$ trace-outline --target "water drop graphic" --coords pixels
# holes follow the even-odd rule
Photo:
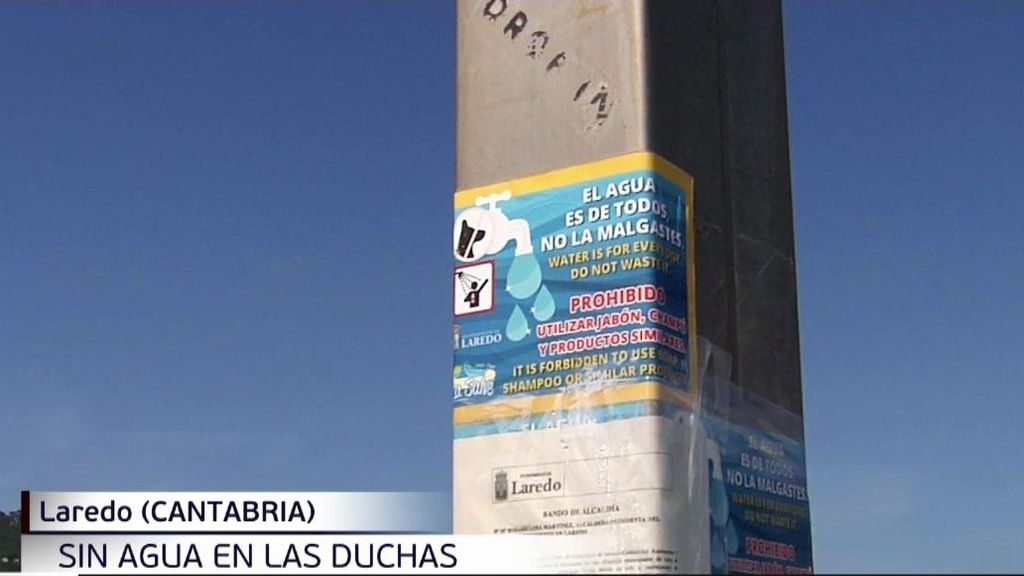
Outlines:
[[[533,295],[541,285],[542,278],[539,264],[533,253],[515,256],[509,269],[507,281],[507,291],[516,299],[526,299]]]
[[[735,555],[738,553],[740,545],[738,534],[731,516],[724,531],[724,541],[726,552],[730,555]]]
[[[723,528],[728,520],[728,498],[723,481],[712,478],[709,489],[710,493],[710,506],[712,519],[716,528]]]
[[[549,320],[554,315],[555,309],[555,303],[551,294],[546,285],[542,285],[533,304],[532,312],[535,319],[542,322]]]
[[[523,339],[529,332],[527,320],[520,306],[516,305],[506,325],[506,335],[512,342],[517,342]]]
[[[727,559],[725,550],[721,539],[717,533],[713,533],[710,549],[710,562],[713,573],[724,573],[726,566]]]

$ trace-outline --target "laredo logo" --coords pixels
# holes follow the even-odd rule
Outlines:
[[[501,502],[512,500],[524,500],[561,495],[564,487],[563,482],[557,479],[551,470],[514,473],[510,474],[504,470],[498,470],[494,476],[494,502]]]
[[[501,343],[503,339],[502,332],[495,330],[491,331],[469,334],[461,338],[457,345],[457,349],[464,349],[497,344]]]
[[[540,495],[551,493],[556,493],[562,491],[562,482],[553,479],[549,476],[545,481],[535,482],[523,482],[513,481],[511,486],[513,495],[535,494]]]
[[[508,498],[508,486],[507,473],[504,471],[499,471],[495,474],[494,485],[494,499],[497,501],[506,501]]]

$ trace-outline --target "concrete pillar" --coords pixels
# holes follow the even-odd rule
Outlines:
[[[456,253],[455,524],[456,532],[570,532],[605,541],[626,560],[638,550],[664,549],[671,555],[639,554],[648,569],[694,572],[812,566],[804,463],[802,405],[782,27],[778,1],[689,0],[458,0],[457,191],[453,242]],[[666,354],[646,364],[642,358],[547,373],[562,378],[560,385],[536,381],[545,361],[591,357],[593,351],[544,355],[538,346],[558,340],[537,332],[544,323],[585,321],[585,314],[570,311],[570,299],[641,284],[664,288],[671,301],[640,303],[643,321],[628,328],[654,327],[669,335],[654,344],[608,346],[605,351],[657,350]],[[465,258],[458,245],[482,218],[489,239],[525,222],[558,313],[548,320],[527,317],[530,332],[513,343],[506,332],[508,311],[535,309],[536,293],[510,294],[510,269],[522,242],[489,246],[494,253]],[[658,190],[632,193],[669,208],[664,216],[652,210],[649,220],[674,229],[684,240],[660,229],[631,230],[643,213],[587,219],[587,209],[617,208],[603,187],[629,177],[654,179]],[[634,249],[627,257],[664,259],[648,270],[574,278],[550,257],[577,259],[566,268],[586,268],[602,248],[600,264],[615,263],[606,250],[625,245]],[[627,236],[557,248],[553,237],[580,231],[591,224],[596,234],[602,226],[624,224]],[[482,313],[466,307],[467,279],[484,277],[495,290]],[[500,223],[466,209],[507,189],[511,195],[481,207],[506,206]],[[561,483],[551,494],[497,494],[530,484]],[[674,307],[687,322],[682,328],[657,322],[658,314]],[[582,477],[603,471],[615,478],[596,484]],[[622,306],[591,309],[591,317],[622,311]],[[541,420],[532,407],[550,411],[555,422]],[[648,395],[634,391],[639,382],[658,388]],[[549,443],[562,444],[562,451],[531,447]],[[583,221],[573,221],[572,208],[583,209]],[[658,519],[627,522],[631,515]]]

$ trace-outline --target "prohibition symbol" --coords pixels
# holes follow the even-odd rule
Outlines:
[[[456,268],[454,272],[454,316],[461,316],[491,311],[494,307],[494,261],[489,261]]]

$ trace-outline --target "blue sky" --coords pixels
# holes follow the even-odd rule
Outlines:
[[[0,5],[0,479],[0,509],[16,507],[19,489],[196,489],[447,490],[450,485],[450,317],[448,276],[453,166],[454,31],[451,1],[349,2],[5,2]],[[1021,387],[1024,272],[1021,181],[1024,169],[1024,2],[826,2],[786,2],[785,18],[808,456],[816,563],[819,570],[1021,570],[1024,460]]]

